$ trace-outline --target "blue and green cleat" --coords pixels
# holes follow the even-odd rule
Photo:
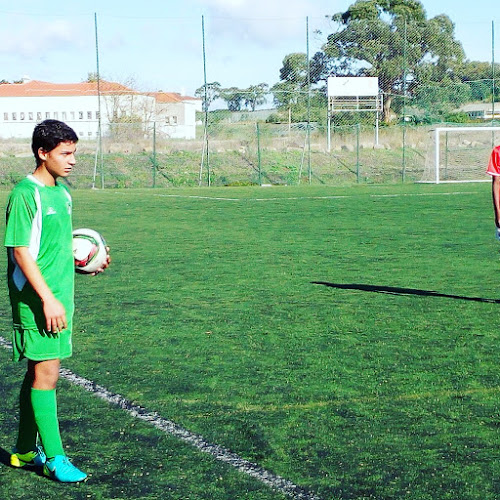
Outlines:
[[[12,453],[10,458],[10,462],[11,466],[19,468],[26,466],[37,467],[41,467],[45,464],[46,460],[45,454],[43,450],[40,446],[36,446],[34,450],[29,451],[26,453],[18,453],[15,448]]]
[[[43,474],[48,477],[56,481],[63,482],[79,482],[84,480],[87,478],[87,474],[86,474],[73,465],[67,457],[63,455],[57,455],[52,459],[46,461],[43,467]]]

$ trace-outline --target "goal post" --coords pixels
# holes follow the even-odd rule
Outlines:
[[[496,144],[500,144],[500,127],[490,126],[465,126],[463,127],[438,127],[433,130],[433,155],[427,155],[426,161],[427,165],[422,182],[438,183],[451,182],[487,182],[491,180],[486,174],[486,169],[491,151]]]

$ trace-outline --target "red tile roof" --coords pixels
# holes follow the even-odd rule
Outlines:
[[[147,94],[155,98],[157,102],[164,103],[170,103],[181,102],[183,101],[183,97],[178,93],[168,92],[155,92]]]
[[[15,84],[0,84],[0,97],[19,97],[62,96],[97,96],[97,82],[87,82],[63,84],[32,80],[23,83]],[[101,80],[99,84],[101,94],[136,94],[137,92],[123,85],[118,83]]]
[[[194,97],[184,96],[178,93],[168,92],[155,92],[153,93],[148,93],[148,95],[154,97],[157,102],[162,103],[175,103],[182,102],[190,100],[200,100]]]

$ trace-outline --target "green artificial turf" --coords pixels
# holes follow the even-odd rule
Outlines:
[[[499,375],[499,243],[494,240],[490,188],[484,184],[345,187],[217,188],[207,189],[74,191],[74,225],[99,229],[110,244],[113,261],[110,269],[98,277],[77,276],[74,356],[63,364],[69,369],[283,477],[325,499],[494,499],[500,497]],[[59,392],[63,438],[76,462],[93,475],[88,483],[67,489],[35,475],[0,466],[0,496],[35,485],[49,498],[57,492],[70,491],[68,498],[154,498],[279,499],[285,496],[146,425],[62,380]],[[15,439],[17,394],[23,367],[10,364],[8,351],[0,350],[1,392],[0,447],[7,451]],[[3,337],[9,337],[9,309],[5,286],[0,299]]]

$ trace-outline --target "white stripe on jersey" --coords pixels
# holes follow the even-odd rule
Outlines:
[[[40,249],[40,245],[42,230],[42,210],[40,193],[37,187],[35,193],[36,212],[32,224],[30,242],[28,249],[30,254],[36,262]],[[9,248],[9,253],[11,260],[15,266],[12,277],[14,284],[19,291],[23,288],[27,280],[24,274],[13,257],[13,248]]]

